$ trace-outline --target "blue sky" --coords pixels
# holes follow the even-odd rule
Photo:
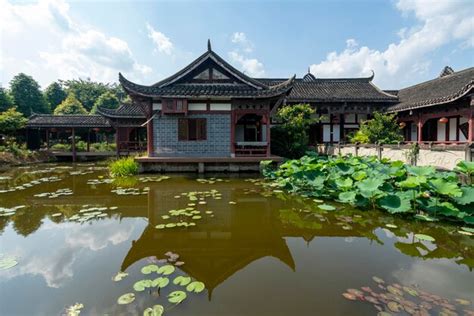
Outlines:
[[[375,83],[384,89],[399,88],[436,77],[446,64],[457,70],[474,66],[474,6],[467,1],[402,0],[386,1],[203,1],[81,1],[47,0],[23,2],[0,0],[0,30],[1,34],[0,83],[5,87],[16,73],[25,72],[37,79],[43,87],[55,80],[81,77],[106,82],[115,82],[119,71],[131,79],[144,84],[151,84],[177,71],[205,51],[207,39],[211,39],[214,50],[239,69],[252,76],[261,77],[288,77],[294,74],[301,77],[310,68],[315,77],[351,77],[368,76],[375,70]]]

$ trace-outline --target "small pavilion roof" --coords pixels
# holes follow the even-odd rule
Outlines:
[[[29,117],[27,125],[28,128],[38,128],[42,127],[47,128],[51,127],[52,128],[107,128],[111,127],[111,126],[107,119],[101,115],[63,115],[41,114],[34,114]]]
[[[472,89],[474,85],[474,67],[455,72],[454,73],[450,67],[445,67],[441,73],[440,77],[405,88],[398,91],[398,96],[400,103],[389,107],[386,111],[391,112],[395,112],[404,111],[426,107],[452,102],[468,94]]]
[[[145,113],[144,115],[143,111],[139,105],[135,104],[127,104],[125,103],[120,105],[117,109],[111,109],[100,107],[97,108],[97,113],[105,117],[110,118],[145,118]]]

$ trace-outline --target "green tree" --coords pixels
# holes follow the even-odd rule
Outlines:
[[[391,114],[385,115],[374,111],[374,116],[373,118],[362,123],[359,130],[355,134],[351,139],[352,142],[367,143],[372,143],[391,144],[399,142],[403,140],[400,128],[397,122],[395,114]]]
[[[277,119],[280,124],[272,128],[271,136],[272,138],[272,153],[285,157],[292,158],[296,158],[304,155],[307,150],[309,141],[308,130],[310,125],[317,122],[319,120],[314,117],[315,109],[308,104],[297,104],[295,105],[290,105],[280,108],[277,113]]]
[[[110,85],[97,82],[94,82],[89,79],[85,80],[81,79],[73,79],[75,80],[60,81],[67,90],[68,94],[73,93],[87,111],[91,111],[97,99],[103,94],[111,89]]]
[[[49,104],[51,111],[54,111],[56,107],[60,104],[66,99],[67,95],[67,94],[60,84],[57,82],[53,82],[48,86],[44,92],[44,96],[46,100]]]
[[[1,113],[0,114],[0,134],[12,136],[20,129],[24,128],[27,122],[27,120],[22,113],[18,112],[15,107],[12,107],[7,110]]]
[[[4,88],[0,87],[0,112],[1,112],[5,111],[11,107],[12,107],[13,103],[11,98],[7,92]]]
[[[30,116],[32,112],[39,113],[50,113],[50,108],[49,110],[48,104],[44,98],[42,93],[40,89],[40,85],[30,76],[23,73],[20,73],[13,78],[10,83],[10,87],[11,95],[13,99],[13,103],[18,109],[18,111],[22,113],[26,116]]]
[[[56,115],[78,114],[87,114],[87,111],[81,103],[75,96],[74,94],[70,93],[69,93],[66,99],[59,105],[58,105],[54,111],[55,116]]]
[[[92,107],[91,113],[96,113],[98,107],[106,108],[111,109],[116,109],[119,105],[119,100],[112,92],[108,91],[107,91],[98,98],[95,103],[93,109]]]

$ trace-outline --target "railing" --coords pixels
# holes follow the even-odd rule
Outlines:
[[[236,142],[234,146],[235,146],[235,155],[239,157],[246,156],[263,156],[261,157],[267,156],[268,148],[268,143],[266,142]]]
[[[134,141],[120,141],[118,145],[119,145],[119,151],[145,151],[147,147],[147,143],[146,142]]]

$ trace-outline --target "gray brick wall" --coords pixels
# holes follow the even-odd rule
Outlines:
[[[203,141],[178,141],[178,122],[179,116],[165,115],[154,118],[154,145],[155,151],[158,156],[190,156],[225,157],[230,156],[230,114],[195,114],[186,116],[189,118],[207,118],[207,140]]]

